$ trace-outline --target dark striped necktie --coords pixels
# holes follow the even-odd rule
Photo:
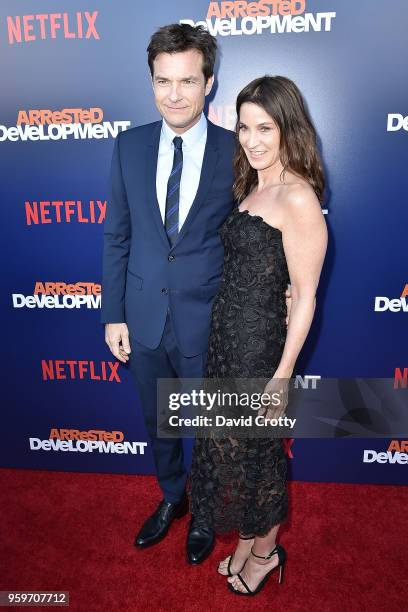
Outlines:
[[[183,165],[182,138],[178,136],[173,139],[174,149],[174,153],[172,170],[168,180],[165,211],[165,229],[171,246],[173,246],[178,236],[179,222],[179,208],[180,186]]]

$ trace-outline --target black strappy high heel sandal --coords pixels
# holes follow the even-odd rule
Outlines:
[[[282,584],[284,575],[284,567],[286,559],[286,551],[280,544],[276,544],[275,548],[265,557],[257,555],[251,550],[251,554],[255,557],[262,559],[269,560],[276,552],[278,555],[279,563],[267,573],[258,585],[255,590],[252,591],[238,572],[237,576],[246,590],[246,592],[236,590],[230,582],[226,582],[230,591],[238,595],[253,596],[260,592],[260,590],[264,587],[272,572],[279,567],[279,577],[278,582]]]
[[[224,576],[233,577],[231,576],[236,575],[231,572],[231,566],[233,561],[234,553],[232,553],[229,557],[229,559],[227,567],[227,574],[222,574],[221,572],[217,572]],[[239,536],[239,539],[244,540],[250,540],[255,538],[253,537],[243,537]],[[243,567],[238,571],[242,571],[243,568],[245,564],[245,561]]]

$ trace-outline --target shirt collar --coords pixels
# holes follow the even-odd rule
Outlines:
[[[170,147],[174,146],[172,142],[175,136],[181,136],[183,140],[183,149],[189,149],[193,147],[201,138],[207,130],[207,121],[205,116],[202,111],[199,121],[193,126],[181,135],[174,132],[168,125],[164,118],[162,121],[162,136],[164,137],[166,144]]]

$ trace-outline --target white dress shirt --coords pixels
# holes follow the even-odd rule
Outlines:
[[[183,165],[180,187],[179,212],[179,232],[185,220],[193,202],[198,188],[207,136],[207,120],[202,112],[199,122],[182,134],[174,133],[163,118],[159,146],[156,177],[156,192],[162,218],[164,224],[168,177],[169,178],[172,169],[174,152],[173,138],[180,135],[182,139]]]

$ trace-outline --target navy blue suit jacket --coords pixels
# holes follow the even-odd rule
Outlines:
[[[198,190],[190,210],[174,245],[170,247],[161,216],[156,194],[156,172],[161,125],[161,121],[120,132],[115,140],[111,168],[111,194],[104,226],[104,239],[101,323],[126,322],[131,336],[147,347],[154,349],[159,345],[169,307],[176,337],[181,352],[187,357],[206,352],[207,346],[212,304],[222,278],[223,266],[223,248],[218,231],[234,205],[232,191],[233,175],[232,162],[235,139],[235,134],[208,121],[207,138]]]

